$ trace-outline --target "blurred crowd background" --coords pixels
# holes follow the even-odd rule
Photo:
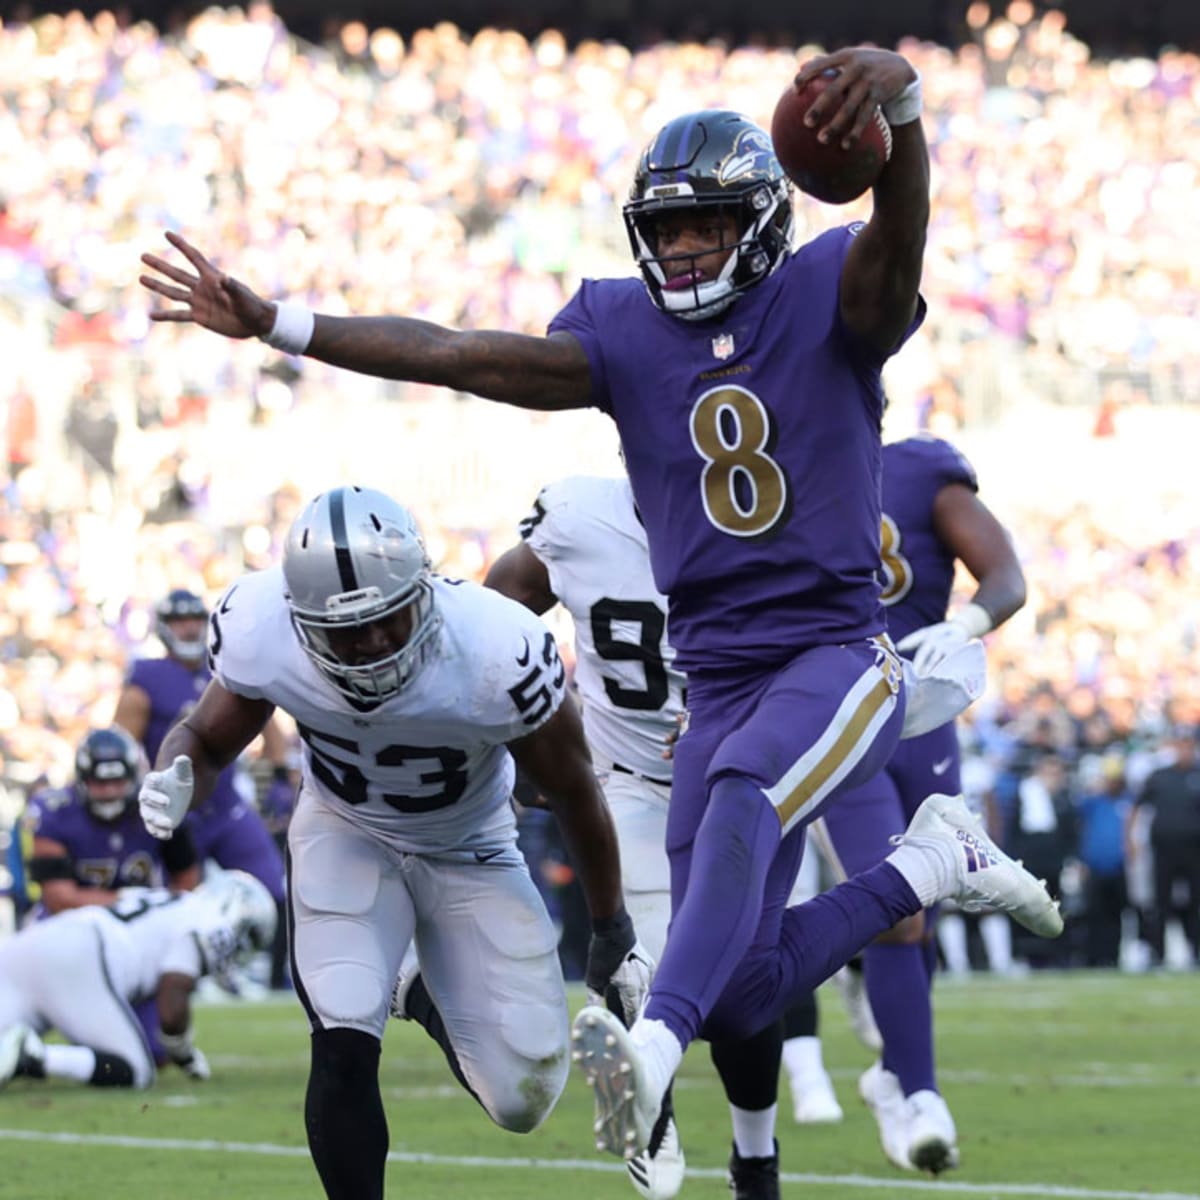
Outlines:
[[[34,783],[67,781],[75,747],[89,726],[108,723],[129,657],[154,648],[150,609],[173,586],[214,597],[231,577],[270,562],[299,503],[335,480],[382,486],[415,508],[443,571],[472,579],[516,539],[516,524],[543,483],[573,471],[617,473],[616,438],[596,413],[530,415],[431,390],[352,377],[251,344],[149,322],[137,257],[176,228],[253,287],[333,313],[392,311],[452,324],[539,332],[584,276],[632,273],[619,207],[643,141],[676,112],[704,106],[736,107],[766,125],[783,86],[815,46],[668,41],[645,47],[441,24],[408,35],[347,21],[316,42],[297,38],[267,4],[204,11],[166,31],[107,12],[10,20],[0,26],[0,355],[4,451],[0,481],[0,824],[13,819]],[[1050,832],[1060,883],[1086,928],[1088,881],[1105,871],[1133,884],[1121,901],[1130,938],[1147,909],[1148,830],[1124,817],[1150,772],[1175,758],[1200,722],[1200,504],[1192,459],[1200,434],[1200,224],[1200,56],[1167,47],[1150,57],[1095,57],[1059,11],[1016,0],[1006,7],[963,6],[960,44],[900,43],[923,76],[933,163],[933,216],[923,289],[931,310],[924,330],[889,371],[889,437],[923,430],[952,439],[979,467],[983,497],[1012,530],[1031,586],[1028,606],[989,641],[992,687],[964,724],[973,791],[1009,839]],[[866,207],[835,209],[797,198],[798,237],[864,215]],[[1194,956],[1198,894],[1173,893]],[[1057,962],[1090,960],[1083,939],[1052,948]]]

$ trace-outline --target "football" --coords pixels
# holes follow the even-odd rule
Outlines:
[[[878,108],[857,140],[848,148],[843,148],[838,140],[823,143],[817,138],[818,130],[804,125],[804,114],[837,72],[828,70],[799,89],[794,82],[784,91],[775,108],[771,125],[771,136],[778,159],[785,172],[800,190],[817,199],[832,204],[844,204],[857,198],[874,184],[891,153],[891,130]]]

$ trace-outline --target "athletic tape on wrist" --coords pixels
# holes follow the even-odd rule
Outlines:
[[[273,348],[290,354],[304,354],[311,340],[315,325],[315,314],[304,306],[280,302],[276,306],[276,314],[274,323],[270,332],[262,337],[262,341]]]
[[[882,106],[882,112],[889,125],[894,126],[907,124],[918,119],[923,109],[921,78],[919,72],[917,78],[912,82],[896,97]]]

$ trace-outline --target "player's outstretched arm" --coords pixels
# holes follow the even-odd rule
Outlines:
[[[242,283],[220,270],[198,249],[178,234],[167,232],[166,239],[184,258],[186,267],[149,252],[140,259],[149,272],[138,277],[143,287],[174,306],[152,310],[151,321],[194,324],[234,339],[259,337],[275,346],[366,375],[442,386],[526,408],[549,410],[586,407],[592,390],[589,364],[581,344],[565,332],[539,337],[496,331],[458,331],[411,318],[382,316],[340,318],[313,314],[263,299]]]
[[[545,565],[525,542],[519,542],[496,559],[486,574],[484,585],[522,604],[538,615],[544,614],[558,602],[551,588],[549,573]]]
[[[873,214],[848,252],[840,280],[840,313],[848,327],[883,355],[891,351],[904,335],[916,312],[929,212],[929,156],[919,116],[919,76],[910,63],[899,54],[870,47],[853,47],[805,62],[795,81],[798,89],[828,68],[839,72],[807,111],[806,122],[821,129],[831,139],[854,140],[881,106],[891,126],[892,152],[873,189]]]

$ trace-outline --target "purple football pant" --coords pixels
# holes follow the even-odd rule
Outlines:
[[[255,876],[265,885],[278,904],[285,898],[283,859],[279,848],[257,812],[240,800],[227,808],[207,805],[189,815],[187,819],[195,842],[197,857],[202,863],[209,858],[225,869],[241,869]]]
[[[825,646],[803,651],[781,669],[689,675],[689,729],[677,745],[667,832],[672,891],[672,922],[645,1015],[666,1022],[684,1046],[700,1034],[710,1039],[749,1037],[781,1014],[795,995],[814,988],[878,934],[921,907],[901,875],[887,864],[791,910],[785,909],[803,851],[804,829],[838,793],[878,773],[894,751],[903,720],[904,696],[895,655],[872,639],[845,646]]]
[[[960,787],[958,739],[953,721],[919,737],[901,742],[885,769],[864,784],[848,790],[821,815],[833,853],[835,874],[841,879],[859,874],[882,862],[891,849],[890,837],[902,833],[922,801],[932,792],[956,793]],[[863,952],[864,977],[871,1006],[884,1043],[882,1066],[896,1074],[905,1094],[936,1087],[930,978],[923,944],[873,943]],[[927,917],[926,938],[932,935],[932,920]]]

